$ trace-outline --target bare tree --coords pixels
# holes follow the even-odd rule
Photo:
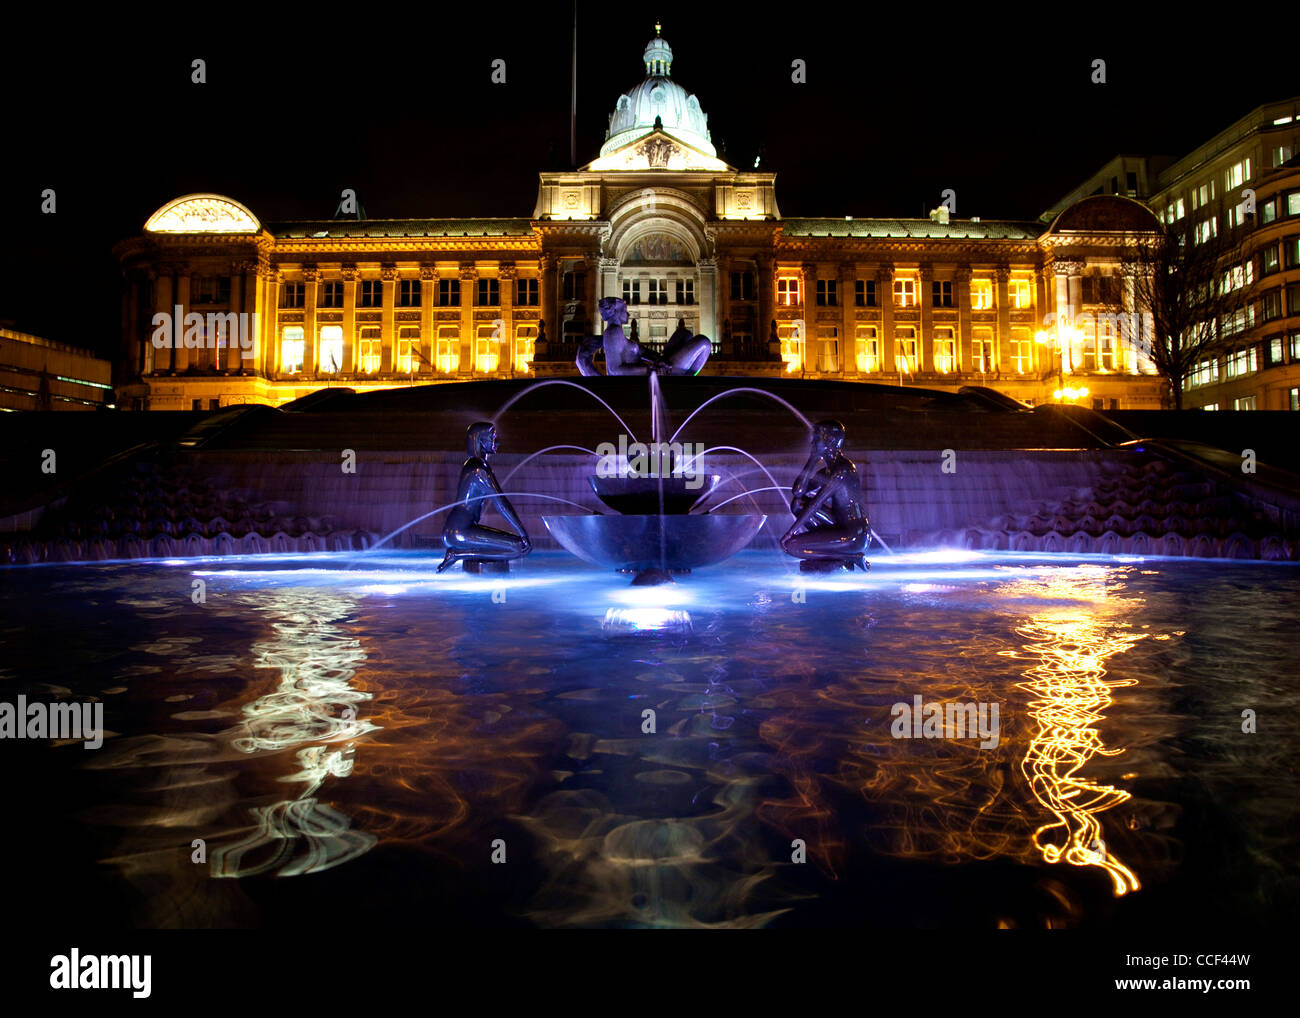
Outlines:
[[[1149,358],[1168,385],[1166,398],[1175,410],[1182,410],[1185,384],[1199,362],[1216,353],[1238,332],[1253,277],[1243,261],[1241,241],[1244,228],[1226,228],[1199,241],[1195,231],[1206,228],[1188,218],[1134,241],[1121,259],[1123,272],[1132,278],[1136,327],[1130,337],[1141,353]]]

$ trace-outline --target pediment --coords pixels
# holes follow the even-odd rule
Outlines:
[[[731,172],[736,171],[723,161],[707,154],[660,129],[656,129],[618,149],[594,160],[583,169],[593,172],[645,171],[649,170]]]

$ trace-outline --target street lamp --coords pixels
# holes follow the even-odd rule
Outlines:
[[[1035,342],[1041,345],[1051,344],[1058,357],[1058,386],[1052,396],[1056,401],[1069,400],[1086,397],[1090,391],[1085,387],[1077,389],[1066,387],[1063,380],[1064,352],[1066,345],[1082,338],[1082,330],[1065,323],[1064,318],[1058,317],[1052,329],[1040,330],[1035,333]]]

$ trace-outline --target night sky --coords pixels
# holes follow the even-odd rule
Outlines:
[[[266,221],[331,217],[343,187],[357,189],[371,218],[532,215],[539,171],[569,166],[570,3],[514,8],[483,4],[396,9],[362,4],[357,18],[295,5],[292,18],[250,6],[214,7],[188,23],[169,13],[145,28],[117,20],[34,38],[7,32],[4,155],[0,167],[9,206],[0,265],[0,317],[22,330],[109,353],[118,347],[119,277],[110,249],[170,198],[198,190],[229,194]],[[640,55],[658,17],[674,53],[672,77],[699,97],[720,155],[735,167],[777,172],[777,199],[783,216],[921,216],[955,188],[958,217],[1033,219],[1117,152],[1182,155],[1256,106],[1300,92],[1293,63],[1260,45],[1254,21],[1220,36],[1188,37],[1074,5],[1023,9],[986,3],[964,21],[924,5],[846,8],[830,5],[597,4],[579,4],[578,163],[597,155],[615,100],[645,77]],[[57,214],[40,214],[40,193],[56,188]],[[207,60],[207,84],[191,84],[190,61]],[[506,60],[507,84],[491,84],[491,61]],[[1107,84],[1091,83],[1091,62],[1107,60]],[[807,84],[790,82],[794,58],[807,61]]]

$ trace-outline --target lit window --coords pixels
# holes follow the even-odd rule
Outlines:
[[[916,303],[916,283],[914,279],[908,278],[896,278],[894,282],[894,302],[897,307],[914,307]]]
[[[285,282],[281,292],[281,308],[304,308],[305,294],[305,288],[303,282]]]
[[[1292,148],[1290,145],[1274,146],[1271,151],[1272,153],[1272,166],[1275,168],[1287,162],[1292,156]]]
[[[453,325],[443,325],[438,328],[436,359],[436,366],[438,371],[444,373],[453,373],[459,371],[461,348],[458,327]]]
[[[478,325],[476,336],[475,353],[475,362],[476,370],[483,373],[490,373],[495,371],[498,367],[500,342],[495,326],[490,324]]]
[[[402,373],[412,373],[419,370],[419,355],[420,332],[418,326],[400,326],[398,332],[395,371]]]
[[[1209,404],[1205,404],[1201,409],[1208,411],[1215,411],[1219,410],[1219,403],[1211,403]]]
[[[987,374],[994,371],[992,330],[988,328],[977,328],[972,331],[972,342],[971,346],[973,370],[982,374]]]
[[[1013,309],[1025,310],[1031,308],[1031,290],[1030,281],[1025,279],[1010,279],[1008,292],[1010,304]]]
[[[859,372],[866,373],[880,371],[878,331],[876,326],[857,326],[857,344],[856,361]]]
[[[1286,195],[1286,212],[1287,216],[1300,215],[1300,192],[1294,192]]]
[[[367,326],[360,329],[358,349],[360,368],[362,372],[370,374],[377,373],[382,365],[381,328],[372,326]]]
[[[1234,399],[1234,410],[1256,410],[1256,396],[1253,395]]]
[[[319,346],[319,368],[321,372],[333,374],[343,371],[343,328],[334,324],[320,327]]]
[[[896,348],[895,357],[896,365],[901,372],[912,374],[920,369],[917,347],[916,331],[914,327],[905,326],[896,329]]]
[[[786,363],[788,372],[794,372],[799,370],[802,364],[802,337],[800,333],[800,327],[793,324],[779,324],[777,332],[780,345],[780,354],[782,361]]]
[[[532,324],[517,326],[516,331],[515,358],[515,371],[525,373],[531,371],[531,365],[535,352],[535,341],[537,334],[537,326]]]
[[[1251,162],[1250,157],[1229,167],[1225,173],[1225,186],[1229,190],[1243,185],[1251,176]]]
[[[304,329],[300,326],[286,326],[282,332],[281,355],[281,371],[285,373],[299,373],[303,370],[304,347]]]
[[[778,303],[785,306],[791,306],[800,304],[799,287],[799,281],[797,277],[784,277],[777,280]]]
[[[1292,411],[1300,411],[1300,388],[1290,388],[1288,392],[1289,408]]]
[[[991,280],[981,279],[972,281],[971,287],[972,309],[977,310],[989,310],[993,308],[993,284]]]
[[[1214,237],[1217,237],[1217,217],[1213,216],[1195,225],[1195,243],[1204,243]]]
[[[953,328],[936,328],[933,340],[933,361],[935,369],[941,373],[949,373],[955,371],[957,367],[955,336]]]
[[[819,352],[818,370],[822,372],[838,372],[839,368],[838,335],[838,327],[832,326],[820,326],[818,330]]]
[[[1251,347],[1230,353],[1226,361],[1226,377],[1230,379],[1252,373],[1257,370],[1257,361],[1255,348]]]
[[[1017,374],[1030,374],[1033,369],[1033,352],[1034,344],[1027,329],[1012,329],[1010,341],[1010,352],[1012,365]]]

